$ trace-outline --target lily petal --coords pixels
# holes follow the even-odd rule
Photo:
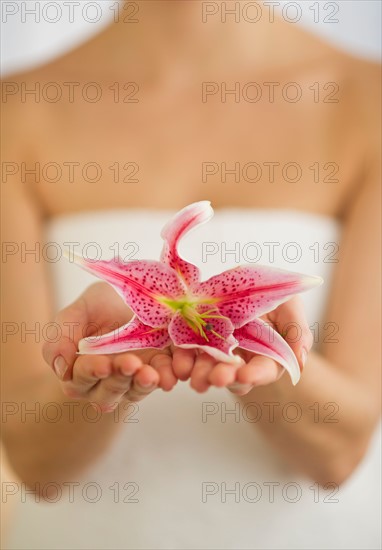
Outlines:
[[[185,295],[185,286],[174,270],[161,262],[148,260],[134,260],[125,263],[119,258],[108,261],[101,260],[97,261],[90,261],[76,255],[73,260],[81,267],[92,274],[110,283],[122,297],[142,322],[152,327],[162,326],[168,323],[172,315],[172,311],[168,305],[160,302],[161,299],[177,299]]]
[[[212,329],[205,330],[208,340],[193,329],[178,311],[169,324],[168,331],[172,341],[175,346],[188,349],[197,348],[201,349],[219,361],[237,364],[242,362],[240,358],[232,353],[232,350],[237,347],[238,343],[232,333],[234,328],[229,319],[221,318],[215,319],[210,319],[208,323]]]
[[[295,294],[305,291],[321,284],[323,280],[319,277],[314,277],[282,270],[265,266],[240,266],[215,276],[195,286],[192,292],[199,297],[209,298],[218,307],[222,315],[230,318],[235,328],[239,328],[251,320],[272,310]]]
[[[289,374],[291,378],[293,385],[297,384],[300,378],[300,368],[295,355],[293,351],[284,339],[269,325],[260,319],[257,319],[234,331],[234,335],[239,342],[239,347],[261,355],[269,357],[284,367]]]
[[[165,240],[161,255],[161,261],[167,264],[175,270],[182,278],[189,287],[200,281],[200,273],[198,268],[180,257],[177,249],[179,241],[183,236],[196,226],[206,222],[213,216],[213,210],[209,201],[202,201],[191,204],[180,211],[162,228],[161,237]]]
[[[85,338],[79,341],[79,354],[98,354],[102,353],[106,354],[119,353],[130,350],[135,350],[149,348],[155,348],[162,349],[171,343],[168,333],[167,327],[153,328],[144,324],[135,316],[129,323],[105,335]]]

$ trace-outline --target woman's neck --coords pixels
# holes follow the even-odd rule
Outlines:
[[[225,22],[219,2],[203,2],[199,0],[147,0],[143,2],[126,2],[120,6],[118,21],[112,24],[92,41],[93,54],[96,47],[101,59],[107,59],[108,71],[122,78],[128,73],[141,81],[146,79],[158,81],[166,80],[171,75],[179,74],[210,78],[217,78],[223,74],[227,79],[227,68],[234,67],[240,70],[240,65],[256,67],[260,64],[264,64],[269,55],[270,30],[276,31],[275,27],[278,23],[270,25],[263,20],[251,24],[242,18],[238,21],[234,15],[227,14]],[[134,4],[139,6],[139,11],[134,14]]]

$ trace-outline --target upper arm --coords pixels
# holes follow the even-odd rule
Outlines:
[[[41,244],[43,240],[43,216],[31,187],[34,183],[22,182],[20,178],[20,163],[26,160],[23,154],[23,129],[18,135],[14,130],[21,127],[16,119],[20,116],[12,117],[12,109],[7,109],[2,124],[2,153],[3,167],[5,162],[12,162],[19,169],[14,176],[3,177],[1,185],[1,220],[2,254],[1,270],[2,284],[2,385],[4,394],[8,400],[18,401],[20,396],[34,383],[38,383],[42,377],[47,377],[49,372],[41,357],[41,348],[51,314],[51,297],[49,279],[45,263],[41,255]]]
[[[340,245],[339,262],[337,266],[326,319],[337,324],[338,330],[335,343],[330,342],[330,337],[323,341],[321,352],[333,364],[353,378],[361,391],[367,392],[370,402],[374,402],[378,411],[380,395],[379,391],[381,326],[381,256],[381,193],[379,168],[371,169],[367,179],[362,184],[348,207],[344,220],[343,236]]]

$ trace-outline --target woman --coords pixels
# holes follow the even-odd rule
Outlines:
[[[324,528],[311,542],[309,526],[317,515],[329,526],[329,512],[302,500],[298,514],[284,506],[288,499],[268,499],[254,510],[242,490],[249,481],[265,487],[307,477],[331,490],[349,478],[365,454],[379,417],[379,206],[380,202],[378,85],[379,67],[338,52],[285,21],[260,18],[255,27],[243,19],[216,16],[200,2],[141,2],[137,24],[129,24],[131,2],[112,25],[95,38],[52,63],[13,79],[17,92],[8,93],[4,116],[6,180],[3,184],[3,233],[7,253],[4,265],[4,318],[8,323],[3,372],[4,401],[28,410],[54,402],[63,413],[56,423],[44,417],[8,412],[2,436],[12,465],[18,476],[45,499],[53,498],[58,485],[67,486],[81,474],[94,481],[106,480],[97,512],[83,496],[62,507],[60,529],[54,521],[54,506],[44,508],[46,530],[30,546],[123,548],[342,547],[344,536],[340,521],[351,525],[355,516],[354,508],[332,512],[338,528]],[[260,356],[245,356],[246,363],[235,371],[203,354],[180,350],[148,351],[107,356],[76,356],[77,344],[91,323],[106,332],[131,318],[126,306],[106,283],[95,283],[55,317],[62,338],[46,337],[42,353],[51,370],[41,360],[42,338],[21,336],[21,327],[43,327],[54,318],[54,296],[47,262],[28,252],[47,239],[47,227],[57,241],[99,240],[110,222],[114,233],[121,225],[99,211],[125,209],[123,216],[140,248],[144,248],[171,211],[207,197],[218,210],[235,209],[235,214],[214,226],[207,241],[219,240],[228,220],[238,220],[238,232],[262,230],[264,241],[271,240],[267,228],[274,226],[290,240],[314,247],[332,223],[341,227],[341,242],[332,285],[326,284],[327,301],[321,326],[332,322],[339,332],[338,342],[320,337],[320,350],[311,351],[313,340],[299,297],[287,302],[269,315],[275,326],[299,325],[302,336],[284,334],[304,371],[300,383],[294,388],[277,363]],[[255,401],[263,413],[254,426],[240,418],[237,425],[199,415],[223,408],[223,387],[236,394],[242,407]],[[282,525],[288,517],[294,527],[298,516],[304,526],[282,543],[268,523],[272,517]],[[329,405],[335,403],[334,422],[320,422],[308,411]],[[296,403],[304,414],[298,422],[285,422],[283,404]],[[96,403],[103,413],[96,423],[83,414],[83,403]],[[138,423],[123,428],[127,418],[139,410],[125,405],[143,400]],[[26,91],[40,82],[40,101],[29,101]],[[195,392],[216,391],[200,399],[191,390],[176,382],[190,379]],[[126,509],[116,488],[131,502],[138,491],[140,501]],[[50,172],[54,163],[67,171],[58,179]],[[66,266],[66,283],[69,288],[76,267]],[[247,165],[253,162],[263,170],[258,180]],[[279,453],[273,453],[258,433],[258,427]],[[29,511],[36,526],[42,506]],[[54,102],[49,94],[58,87],[63,97]],[[235,492],[232,503],[226,495],[227,487]],[[297,176],[284,169],[293,163]],[[316,307],[311,320],[319,320]],[[71,398],[78,406],[65,406]]]

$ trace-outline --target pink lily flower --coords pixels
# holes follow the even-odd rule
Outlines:
[[[107,261],[91,261],[77,256],[73,259],[84,269],[111,284],[135,314],[132,320],[125,325],[105,335],[85,338],[79,342],[79,354],[107,354],[147,348],[163,349],[171,344],[181,348],[199,348],[220,361],[239,365],[243,360],[232,352],[237,347],[272,358],[286,369],[291,377],[293,385],[300,379],[300,369],[293,351],[279,334],[259,317],[271,311],[294,295],[312,288],[323,283],[321,277],[314,277],[263,266],[241,266],[228,270],[205,281],[201,281],[199,269],[179,256],[178,247],[180,239],[194,227],[208,221],[214,215],[209,201],[202,201],[190,205],[178,212],[171,221],[166,224],[161,233],[164,243],[160,261],[144,260],[135,260],[124,262],[118,258]]]

